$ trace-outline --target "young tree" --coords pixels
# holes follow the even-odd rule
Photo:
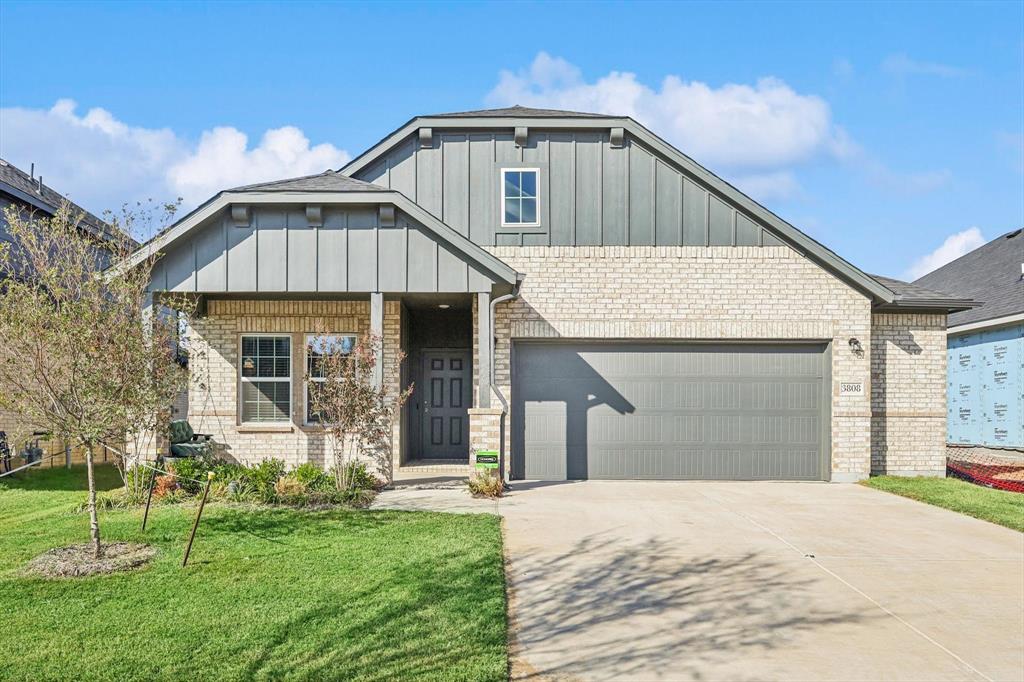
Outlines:
[[[65,204],[51,217],[27,214],[12,206],[4,211],[13,243],[0,251],[0,403],[37,429],[45,430],[64,444],[84,449],[88,479],[88,504],[93,552],[99,558],[101,551],[93,461],[96,448],[107,445],[118,451],[137,434],[166,432],[170,403],[187,381],[187,374],[177,362],[177,317],[147,306],[147,291],[154,254],[136,267],[103,269],[104,262],[117,263],[128,256],[135,245],[128,233],[152,225],[154,209],[141,206],[110,219],[114,239],[104,243]],[[191,312],[195,304],[182,296],[160,302],[169,309]],[[164,206],[168,219],[173,213],[173,206]]]
[[[335,480],[338,491],[350,488],[351,465],[361,459],[371,461],[389,484],[392,478],[393,427],[403,405],[412,391],[412,385],[394,395],[385,383],[379,388],[371,381],[376,363],[376,351],[381,347],[382,339],[369,333],[359,338],[353,347],[346,346],[341,338],[323,334],[313,338],[306,353],[311,359],[306,378],[312,415],[323,425],[328,436],[333,460]],[[404,356],[399,352],[395,363],[400,364]]]

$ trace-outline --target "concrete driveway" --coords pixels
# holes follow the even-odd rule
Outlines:
[[[1024,680],[1024,535],[961,515],[855,485],[785,483],[591,482],[557,484],[519,483],[497,510],[505,517],[514,639],[513,678],[585,680]]]

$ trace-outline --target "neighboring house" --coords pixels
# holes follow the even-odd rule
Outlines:
[[[705,169],[630,118],[515,107],[414,118],[336,172],[221,191],[144,248],[165,253],[153,274],[153,292],[193,292],[202,298],[202,314],[191,322],[192,363],[203,363],[204,385],[192,387],[190,419],[197,430],[214,434],[229,455],[245,462],[274,456],[294,464],[325,461],[325,436],[309,415],[303,376],[318,334],[349,338],[370,330],[383,337],[382,364],[374,380],[394,388],[414,381],[415,391],[395,429],[394,464],[466,471],[472,451],[503,448],[512,478],[544,479],[617,478],[858,480],[874,472],[945,475],[946,315],[971,303],[862,272]]]
[[[55,190],[45,185],[41,176],[25,172],[0,158],[0,242],[13,243],[4,212],[9,207],[13,206],[25,215],[52,216],[64,202],[68,203],[73,215],[80,216],[79,228],[95,239],[95,252],[97,268],[106,268],[111,262],[111,244],[120,237],[114,228],[83,208],[69,201]],[[0,408],[0,430],[12,435],[34,430],[15,415]]]
[[[1024,455],[1024,231],[1018,229],[1001,236],[917,280],[917,284],[979,301],[977,307],[950,315],[948,334],[948,438],[953,456],[962,456],[967,448],[979,450],[999,448],[999,454]]]

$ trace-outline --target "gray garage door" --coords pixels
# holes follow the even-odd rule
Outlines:
[[[822,345],[651,344],[583,342],[521,343],[515,346],[513,404],[513,475],[519,478],[546,480],[583,479],[741,479],[821,480],[826,478],[828,405],[825,388],[825,353]]]

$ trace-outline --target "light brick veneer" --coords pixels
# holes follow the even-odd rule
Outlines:
[[[870,361],[867,352],[858,355],[849,348],[848,339],[857,337],[865,351],[871,347],[871,306],[869,298],[787,247],[491,247],[490,252],[526,276],[519,299],[499,306],[495,320],[497,385],[510,397],[510,340],[525,338],[583,338],[711,340],[807,340],[832,341],[832,480],[853,480],[870,474],[871,432],[870,398],[866,390],[862,397],[839,397],[839,381],[870,383]]]
[[[946,315],[940,314],[875,313],[872,319],[871,367],[872,441],[872,473],[877,474],[944,476],[946,463],[946,385]]]
[[[302,377],[305,370],[305,333],[364,333],[370,329],[369,301],[291,301],[213,300],[208,302],[206,315],[192,320],[189,338],[193,379],[189,393],[189,419],[196,432],[213,434],[224,455],[246,464],[269,458],[283,459],[291,468],[307,461],[330,466],[326,439],[320,427],[304,425],[305,398]],[[256,332],[289,334],[292,338],[292,419],[289,425],[243,427],[239,422],[238,391],[238,362],[240,335]],[[384,312],[383,347],[384,380],[392,391],[397,391],[399,376],[397,357],[400,347],[400,302],[386,300]],[[400,452],[399,426],[396,422],[393,458],[396,463]]]

